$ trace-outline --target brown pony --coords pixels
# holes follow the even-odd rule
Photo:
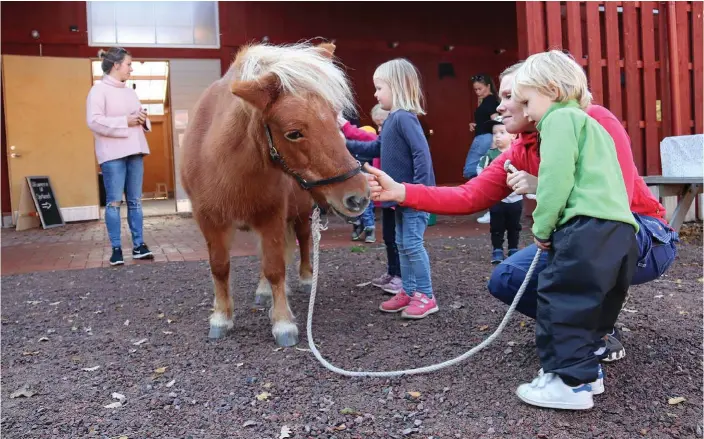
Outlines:
[[[209,338],[221,338],[233,325],[233,300],[229,291],[230,258],[229,251],[235,229],[252,230],[259,235],[262,264],[257,296],[274,296],[270,314],[275,341],[280,347],[298,344],[298,330],[286,296],[286,266],[291,260],[297,237],[300,247],[299,280],[309,286],[313,278],[310,260],[310,214],[314,199],[320,205],[331,208],[343,217],[358,217],[369,203],[369,188],[358,163],[347,150],[336,120],[337,113],[353,106],[351,90],[346,75],[333,61],[334,44],[284,46],[255,45],[242,47],[226,74],[207,89],[196,104],[184,138],[180,171],[183,185],[191,201],[194,215],[207,243],[215,296],[213,312],[210,319]]]

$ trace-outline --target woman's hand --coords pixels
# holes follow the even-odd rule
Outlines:
[[[470,123],[469,126],[470,132],[474,132],[476,128],[476,123]]]
[[[138,126],[143,124],[145,120],[145,119],[144,115],[140,112],[141,113],[132,114],[128,115],[127,118],[128,123],[128,127]]]
[[[404,185],[396,182],[384,172],[366,163],[364,166],[364,171],[368,173],[367,177],[371,192],[371,199],[374,201],[388,201],[402,203],[406,197],[406,189]]]
[[[507,174],[506,184],[517,194],[536,194],[537,188],[538,178],[524,171],[520,171]]]

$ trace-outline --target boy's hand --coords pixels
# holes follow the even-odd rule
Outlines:
[[[551,248],[551,242],[549,241],[544,241],[546,242],[541,241],[534,237],[534,242],[538,248],[539,248],[544,251],[549,251]]]

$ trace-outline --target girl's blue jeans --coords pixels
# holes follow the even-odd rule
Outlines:
[[[396,207],[395,217],[396,221],[396,244],[398,249],[401,271],[401,276],[404,290],[409,295],[419,292],[431,297],[433,293],[431,277],[429,256],[424,246],[424,235],[430,214],[409,208],[401,207]]]

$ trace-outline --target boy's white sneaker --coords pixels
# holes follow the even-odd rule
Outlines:
[[[526,383],[519,386],[516,391],[517,396],[523,401],[529,404],[541,407],[558,409],[573,410],[584,410],[593,408],[592,384],[584,384],[574,387],[569,386],[564,383],[559,375],[551,373],[543,373],[538,375],[531,383]]]
[[[489,224],[490,222],[490,213],[488,210],[484,215],[478,218],[477,217],[477,222],[483,224]]]
[[[592,395],[599,395],[605,392],[604,380],[604,375],[601,363],[598,366],[598,375],[596,380],[590,383],[592,390]],[[538,372],[538,377],[539,377],[544,374],[542,367]],[[536,378],[530,384],[532,385],[538,382],[538,378]]]

